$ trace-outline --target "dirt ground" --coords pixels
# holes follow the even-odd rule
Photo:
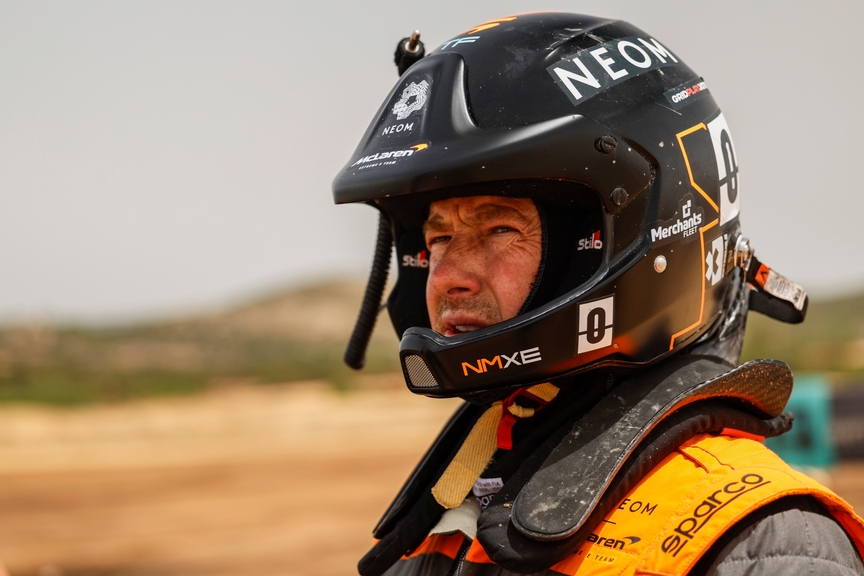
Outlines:
[[[356,562],[371,544],[371,529],[432,438],[459,402],[425,400],[405,392],[398,377],[375,378],[360,383],[363,391],[336,393],[323,384],[225,387],[200,396],[71,409],[0,407],[0,556],[12,576],[239,575],[354,575]],[[864,462],[840,465],[828,479],[834,488],[860,510],[864,509]]]

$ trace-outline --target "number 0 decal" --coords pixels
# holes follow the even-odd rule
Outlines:
[[[719,178],[720,208],[720,226],[735,218],[739,213],[740,201],[740,187],[737,158],[727,123],[722,113],[707,125],[713,145]]]
[[[577,343],[577,355],[590,351],[610,346],[613,338],[614,302],[614,295],[606,298],[585,303],[579,305],[579,317]]]

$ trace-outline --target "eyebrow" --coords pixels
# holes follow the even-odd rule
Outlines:
[[[512,218],[516,220],[523,226],[529,224],[529,219],[521,212],[513,207],[490,204],[480,205],[473,216],[466,222],[470,225],[481,224],[500,218]],[[431,231],[439,232],[448,229],[444,222],[444,217],[440,214],[431,215],[424,223],[423,228],[424,233]]]

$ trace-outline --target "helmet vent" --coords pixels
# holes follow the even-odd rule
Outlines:
[[[429,388],[438,387],[438,383],[434,376],[431,372],[422,358],[419,355],[413,354],[406,357],[404,361],[405,365],[410,381],[411,386],[417,388]]]

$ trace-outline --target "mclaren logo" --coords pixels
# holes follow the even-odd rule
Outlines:
[[[501,370],[509,368],[512,365],[519,366],[530,363],[539,362],[542,358],[538,347],[528,349],[514,352],[512,355],[502,354],[497,355],[490,359],[481,358],[476,361],[476,365],[470,362],[462,362],[462,368],[464,376],[469,376],[469,369],[474,373],[486,373],[490,367],[496,367]]]
[[[587,542],[593,543],[597,546],[622,550],[629,544],[631,545],[641,541],[641,538],[636,536],[624,536],[624,540],[602,537],[592,532],[586,539]]]
[[[353,163],[351,167],[359,166],[361,168],[371,167],[383,164],[394,164],[398,159],[402,158],[409,157],[428,148],[429,144],[421,143],[403,149],[380,152],[360,158]]]

